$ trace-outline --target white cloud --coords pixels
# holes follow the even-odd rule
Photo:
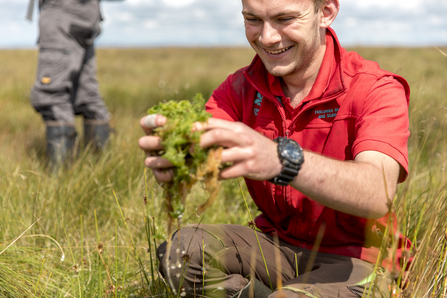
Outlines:
[[[353,27],[357,26],[357,22],[358,23],[356,18],[352,17],[348,17],[350,18],[346,18],[346,20],[344,21],[347,27]]]
[[[159,27],[159,23],[155,20],[145,20],[143,23],[143,27],[146,29],[155,29]]]
[[[129,5],[133,7],[140,7],[153,5],[156,0],[125,0],[127,1],[123,4],[125,5]]]
[[[118,12],[114,14],[113,18],[109,18],[117,22],[131,22],[134,20],[134,16],[131,12],[127,11],[123,11],[125,12]]]
[[[248,45],[245,37],[241,12],[241,0],[128,0],[124,1],[102,1],[101,6],[105,20],[102,24],[103,32],[98,40],[98,45],[141,46],[186,45]],[[341,0],[341,9],[339,15],[333,25],[343,45],[447,45],[447,0]],[[37,9],[35,13],[35,20],[31,23],[24,20],[29,0],[0,0],[0,47],[33,47],[37,38]]]
[[[428,18],[429,23],[433,25],[440,25],[445,24],[445,18],[442,18],[438,16],[433,16]]]
[[[420,8],[423,4],[423,0],[379,0],[341,0],[341,7],[346,6],[356,6],[362,9],[368,9],[376,7],[382,8],[386,8],[390,9],[392,8],[396,8],[402,11],[407,10],[414,10]]]
[[[198,8],[200,9],[195,9],[192,14],[193,14],[194,18],[203,19],[205,19],[207,15],[207,12],[205,10]]]
[[[197,0],[163,0],[163,2],[170,6],[178,8],[187,6],[195,2]]]

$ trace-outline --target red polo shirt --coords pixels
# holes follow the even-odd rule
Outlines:
[[[318,76],[308,96],[294,109],[290,104],[290,99],[285,96],[282,90],[279,78],[273,76],[267,72],[260,58],[256,56],[250,65],[232,74],[216,89],[206,105],[207,109],[216,118],[242,122],[271,139],[281,136],[287,136],[295,140],[305,149],[339,160],[353,160],[358,153],[369,150],[381,152],[393,158],[401,165],[402,171],[399,181],[405,180],[408,170],[407,140],[409,136],[408,104],[409,100],[409,87],[406,81],[401,77],[380,69],[375,62],[365,60],[356,53],[347,51],[340,46],[333,30],[329,29],[326,36],[327,48]],[[309,198],[290,186],[283,187],[272,184],[266,181],[257,181],[246,179],[248,190],[262,214],[256,218],[256,226],[266,233],[277,233],[282,240],[296,246],[312,250],[321,224],[325,224],[325,231],[318,251],[359,258],[375,264],[389,215],[377,220],[361,218],[328,208]],[[397,257],[400,258],[402,246],[409,247],[410,243],[401,234]],[[385,260],[383,265],[390,268],[390,260]],[[392,221],[396,229],[396,220]]]

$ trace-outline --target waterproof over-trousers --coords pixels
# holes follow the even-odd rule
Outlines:
[[[94,149],[102,149],[109,136],[109,114],[100,93],[96,76],[96,64],[93,40],[100,34],[100,25],[101,18],[98,0],[45,0],[41,5],[39,24],[40,35],[39,40],[39,59],[36,79],[31,91],[30,99],[33,106],[42,116],[47,126],[47,154],[50,162],[63,162],[73,150],[75,142],[72,137],[77,135],[66,128],[75,126],[75,115],[82,115],[84,119],[84,144],[92,144]],[[70,143],[64,140],[71,139]],[[58,122],[59,128],[54,124]],[[67,130],[67,135],[62,134]]]
[[[108,111],[100,94],[96,77],[96,62],[93,42],[100,32],[100,18],[99,2],[95,0],[46,0],[41,9],[39,24],[40,35],[39,40],[39,59],[36,79],[31,91],[30,101],[37,111],[42,114],[44,121],[62,121],[70,124],[74,124],[74,115],[83,115],[85,119],[94,119],[109,120]]]
[[[373,275],[374,265],[359,259],[324,253],[318,253],[284,243],[258,231],[257,234],[262,250],[261,254],[254,230],[245,226],[217,224],[213,225],[187,226],[173,234],[171,250],[168,258],[166,241],[158,248],[157,253],[160,263],[160,270],[168,283],[180,297],[236,297],[249,283],[250,277],[262,282],[265,286],[274,290],[269,296],[279,298],[280,293],[277,289],[279,275],[282,285],[282,297],[322,297],[327,298],[350,297],[357,298],[370,291],[370,297],[389,297],[389,287],[392,283],[390,273],[381,267],[377,268],[377,274]]]

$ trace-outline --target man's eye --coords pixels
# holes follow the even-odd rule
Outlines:
[[[294,18],[288,17],[286,17],[284,18],[277,19],[281,22],[286,22],[291,20]]]
[[[256,18],[246,18],[245,20],[248,22],[255,22],[259,20]]]

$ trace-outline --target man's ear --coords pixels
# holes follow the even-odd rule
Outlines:
[[[326,0],[320,11],[321,15],[320,29],[321,28],[328,28],[333,22],[338,14],[340,6],[339,0]]]

